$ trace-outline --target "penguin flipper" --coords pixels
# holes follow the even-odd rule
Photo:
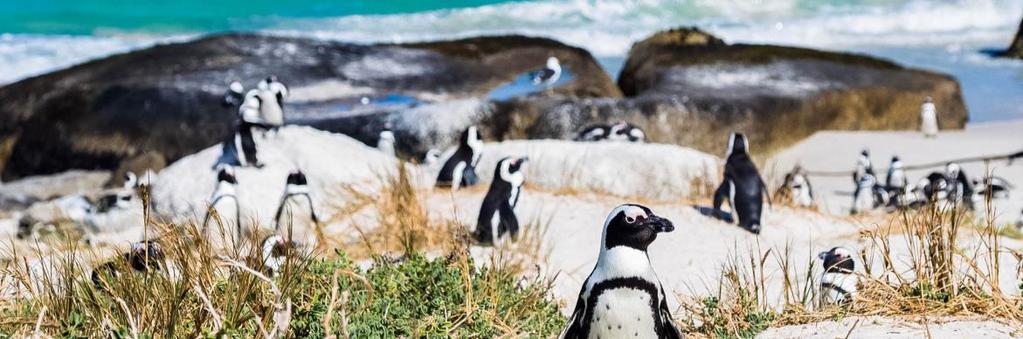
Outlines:
[[[665,295],[662,288],[661,293],[661,300],[658,311],[662,323],[662,327],[658,332],[660,338],[675,339],[682,339],[683,335],[674,322],[667,304]]]
[[[762,178],[758,175],[758,180],[760,185],[763,189],[764,194],[765,193],[769,207],[773,209],[773,199],[768,187]]]
[[[584,282],[581,290],[574,310],[566,328],[559,337],[561,339],[569,339],[584,338],[585,333],[583,323],[585,320],[585,314],[586,308],[585,301],[582,297],[586,287],[586,282]]]
[[[477,221],[477,225],[473,235],[478,242],[482,244],[493,244],[495,240],[495,236],[492,232],[492,226],[491,221],[495,213],[499,213],[497,209],[481,208],[479,216]],[[486,206],[486,202],[484,202],[484,206]]]

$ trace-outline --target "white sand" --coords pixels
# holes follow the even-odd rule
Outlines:
[[[905,320],[876,317],[850,317],[837,321],[827,321],[816,323],[768,329],[756,338],[805,338],[809,339],[860,338],[944,338],[950,339],[967,338],[1018,338],[1023,337],[1023,324],[1017,323],[1004,323],[997,321],[980,319],[958,318],[919,319]]]

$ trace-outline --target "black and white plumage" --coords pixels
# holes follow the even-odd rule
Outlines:
[[[133,191],[127,190],[121,190],[116,192],[105,194],[99,197],[90,212],[93,213],[105,213],[115,209],[126,209],[131,207],[131,203],[134,197],[133,195]]]
[[[796,166],[793,170],[786,174],[783,184],[783,189],[786,189],[786,194],[793,204],[803,207],[811,207],[814,203],[814,195],[812,187],[807,177],[805,170],[801,166]]]
[[[670,221],[656,215],[648,208],[640,205],[626,204],[617,207],[611,211],[604,224],[599,256],[592,272],[583,284],[572,315],[561,337],[566,339],[587,338],[682,338],[681,332],[674,325],[667,303],[665,292],[649,260],[647,249],[660,233],[673,231],[674,227]]]
[[[764,199],[767,194],[767,187],[759,173],[753,161],[748,153],[749,146],[748,141],[742,133],[733,133],[730,137],[726,153],[726,161],[723,181],[715,192],[713,210],[716,216],[720,218],[723,214],[721,207],[723,201],[727,200],[741,227],[755,234],[759,234],[761,227],[760,221]],[[770,197],[766,197],[770,202]]]
[[[972,210],[975,190],[972,183],[965,172],[957,163],[949,163],[946,165],[945,178],[947,185],[947,191],[948,193],[947,198],[951,204],[962,204]]]
[[[140,242],[132,243],[128,252],[116,258],[101,265],[93,270],[91,274],[91,280],[97,289],[105,290],[104,275],[111,278],[116,278],[120,276],[122,267],[130,268],[134,272],[144,273],[152,271],[158,271],[162,269],[165,256],[164,252],[160,244],[152,240],[147,240]]]
[[[514,209],[519,199],[524,179],[524,164],[528,159],[524,157],[519,158],[511,157],[502,158],[497,164],[492,182],[481,206],[474,237],[479,243],[488,245],[496,243],[507,233],[513,240],[518,238],[519,224]]]
[[[315,230],[319,225],[319,220],[315,211],[315,206],[311,197],[307,179],[303,172],[296,170],[288,175],[284,192],[275,215],[275,223],[277,231],[280,232],[282,227],[286,227],[290,230],[291,226],[297,223],[304,227],[311,227]]]
[[[596,124],[595,125],[591,125],[579,132],[575,139],[577,141],[585,141],[589,142],[602,141],[607,139],[610,131],[610,125]]]
[[[471,186],[477,184],[479,180],[475,169],[482,154],[483,143],[480,138],[476,126],[471,126],[460,135],[459,144],[455,152],[446,160],[439,173],[436,183],[437,187],[449,187],[454,190],[456,190],[463,186]]]
[[[546,60],[546,64],[544,68],[533,72],[530,75],[533,85],[549,87],[558,81],[562,72],[562,68],[558,59],[552,56]]]
[[[851,208],[851,214],[856,214],[864,211],[871,210],[879,206],[888,204],[889,196],[887,192],[878,182],[877,178],[872,173],[866,173],[860,177],[853,195],[853,204]]]
[[[995,176],[988,176],[988,177],[973,180],[973,185],[977,195],[981,198],[985,198],[988,196],[995,198],[1004,199],[1009,197],[1009,192],[1016,187],[1004,178]]]
[[[237,245],[241,237],[241,228],[240,207],[237,195],[236,188],[238,184],[232,168],[228,166],[224,166],[218,170],[216,186],[208,201],[208,209],[202,225],[203,234],[207,236],[216,235],[215,239],[230,239],[231,245]],[[213,234],[210,233],[210,228],[212,222],[216,227]]]
[[[237,107],[241,105],[245,98],[245,94],[243,85],[236,81],[231,83],[230,83],[228,88],[223,97],[222,102],[222,106],[227,107]]]
[[[261,116],[264,123],[274,127],[280,126],[284,124],[284,111],[283,104],[288,95],[288,90],[286,86],[278,80],[276,76],[271,75],[256,85],[265,104],[261,108]]]
[[[824,271],[820,280],[820,292],[821,301],[826,304],[842,303],[851,301],[857,292],[858,286],[858,277],[855,273],[855,267],[854,252],[844,247],[834,247],[828,251],[819,253],[818,258],[822,260]]]
[[[222,159],[217,165],[230,165],[244,167],[254,167],[259,168],[263,167],[263,163],[259,161],[256,140],[264,135],[266,129],[260,124],[243,121],[239,121],[236,125],[234,131],[222,144]]]
[[[280,273],[286,262],[288,257],[294,255],[297,249],[297,245],[287,240],[279,234],[273,234],[262,240],[260,256],[262,263],[262,271],[270,277],[274,277]]]
[[[639,128],[633,125],[623,121],[619,121],[610,127],[607,139],[611,141],[628,142],[645,142],[645,133]]]
[[[854,183],[858,184],[863,176],[867,174],[874,175],[876,180],[876,175],[873,168],[872,163],[870,159],[870,155],[869,150],[865,149],[861,151],[861,152],[857,160],[856,166],[853,175],[853,179]]]
[[[578,133],[574,140],[579,141],[593,142],[602,141],[637,142],[645,142],[645,132],[638,127],[623,121],[620,121],[612,125],[599,124],[591,125]]]

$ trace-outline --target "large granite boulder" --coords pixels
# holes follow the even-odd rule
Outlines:
[[[570,74],[562,84],[538,94],[571,97],[615,97],[621,95],[614,83],[587,51],[547,39],[516,36],[484,37],[450,41],[410,44],[361,45],[308,39],[241,34],[208,36],[190,42],[167,44],[89,62],[71,68],[28,79],[0,88],[0,163],[3,180],[74,169],[118,169],[126,159],[162,157],[165,164],[220,142],[231,132],[235,119],[235,109],[219,105],[229,82],[241,81],[247,88],[273,73],[292,89],[285,106],[288,122],[341,132],[372,145],[386,122],[392,121],[402,149],[414,153],[448,142],[460,129],[490,111],[488,94],[507,84],[522,80],[527,72],[541,68],[549,56],[557,56]]]
[[[686,145],[720,153],[728,133],[743,130],[761,150],[788,145],[822,129],[867,130],[917,129],[919,125],[920,104],[928,96],[933,97],[938,110],[940,126],[945,129],[962,128],[969,118],[957,81],[948,75],[903,67],[889,61],[861,55],[770,45],[729,44],[698,29],[685,28],[660,32],[633,45],[618,81],[623,93],[630,98],[627,103],[609,103],[588,111],[610,110],[616,118],[623,118],[652,131],[651,140]]]

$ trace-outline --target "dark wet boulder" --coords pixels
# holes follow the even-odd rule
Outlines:
[[[620,97],[617,87],[587,51],[547,39],[516,36],[485,37],[428,43],[364,45],[307,39],[246,34],[228,34],[205,37],[187,42],[166,44],[92,61],[59,71],[27,79],[0,88],[0,164],[4,180],[76,169],[118,169],[125,160],[156,153],[168,163],[222,141],[235,125],[235,108],[221,106],[222,96],[231,81],[240,81],[248,90],[267,75],[275,75],[290,87],[290,95],[285,103],[286,121],[349,134],[372,146],[385,121],[396,120],[409,129],[396,132],[414,152],[437,145],[420,143],[421,135],[433,135],[439,145],[458,133],[459,125],[429,130],[421,129],[417,121],[437,123],[451,115],[445,111],[450,102],[463,102],[468,111],[454,115],[471,117],[463,124],[475,122],[489,108],[488,93],[520,78],[528,71],[542,68],[547,57],[556,55],[573,75],[570,82],[539,94],[569,97]],[[403,118],[409,111],[414,119]]]
[[[721,145],[732,131],[744,131],[761,150],[781,147],[802,139],[819,130],[889,130],[918,128],[921,102],[928,96],[934,97],[942,129],[963,128],[969,117],[957,81],[948,75],[904,67],[889,61],[862,55],[769,45],[729,44],[695,28],[681,28],[658,33],[633,45],[618,82],[629,103],[614,106],[634,107],[618,114],[646,129],[671,129],[659,137],[654,132],[650,140],[695,146],[706,151],[721,152]]]

